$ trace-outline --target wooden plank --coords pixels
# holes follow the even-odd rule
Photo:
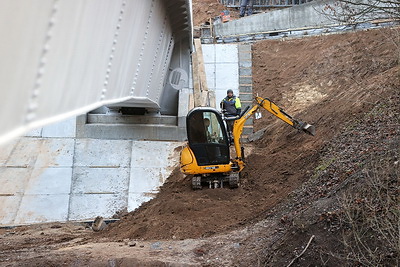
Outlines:
[[[209,106],[209,104],[208,91],[202,91],[201,94],[201,106],[205,107]]]
[[[200,82],[201,90],[204,91],[208,91],[208,87],[207,83],[205,70],[204,59],[202,50],[201,41],[200,39],[194,39],[195,47],[197,56],[198,64],[198,70]]]
[[[192,55],[192,61],[193,81],[193,97],[194,107],[198,107],[201,106],[201,90],[199,78],[198,73],[198,61],[197,57],[196,52],[193,52]]]
[[[194,103],[194,99],[193,94],[189,94],[189,110],[193,109],[195,107]]]
[[[201,39],[194,39],[195,48],[196,52],[192,53],[193,74],[194,94],[194,103],[195,107],[204,106],[209,106],[215,108],[216,104],[215,99],[215,92],[209,90],[206,77],[204,60],[203,55],[201,44]]]

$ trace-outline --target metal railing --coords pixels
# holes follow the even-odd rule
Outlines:
[[[314,0],[253,0],[253,7],[257,8],[262,7],[260,8],[277,7],[288,7],[296,5],[298,5],[313,1]],[[241,0],[220,0],[221,4],[222,4],[228,7],[238,8],[240,5]]]

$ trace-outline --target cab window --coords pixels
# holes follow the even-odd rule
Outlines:
[[[227,140],[226,133],[222,119],[216,113],[212,111],[196,110],[188,115],[187,125],[188,129],[188,133],[189,145],[194,153],[197,161],[199,165],[221,164],[225,164],[229,163],[229,145]]]

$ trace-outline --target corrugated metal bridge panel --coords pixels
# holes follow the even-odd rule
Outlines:
[[[56,121],[72,115],[83,113],[103,105],[109,105],[125,101],[124,105],[146,107],[155,109],[159,108],[175,43],[183,38],[191,39],[191,0],[83,0],[5,0],[0,2],[0,33],[3,37],[0,43],[0,111],[0,143],[36,127]]]

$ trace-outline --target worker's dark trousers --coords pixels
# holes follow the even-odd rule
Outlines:
[[[247,14],[248,16],[252,15],[253,11],[253,0],[241,0],[240,15],[242,17],[244,16],[246,11],[246,6],[247,8]]]
[[[233,126],[235,121],[233,120],[229,120],[231,121],[226,121],[228,136],[230,144],[231,143],[233,143]]]

